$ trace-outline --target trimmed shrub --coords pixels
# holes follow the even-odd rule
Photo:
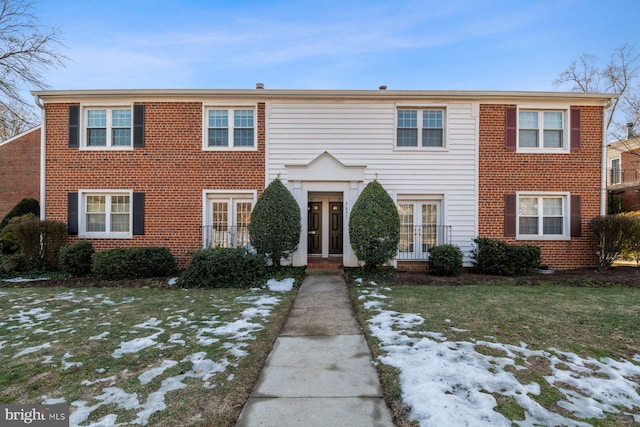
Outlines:
[[[93,267],[92,271],[94,276],[103,280],[118,280],[166,276],[174,272],[176,267],[175,259],[169,250],[164,247],[148,247],[144,248],[121,248],[111,249],[93,254]]]
[[[67,225],[61,222],[49,221],[41,221],[30,214],[10,221],[11,232],[24,257],[27,268],[34,268],[47,270],[56,269],[58,266],[60,248],[67,242]]]
[[[95,252],[91,241],[81,240],[69,245],[62,247],[60,251],[60,269],[64,272],[74,277],[83,277],[90,274],[92,265],[92,257]]]
[[[451,244],[445,244],[432,247],[429,251],[429,258],[428,262],[429,268],[429,272],[434,275],[441,276],[455,276],[461,272],[463,264],[463,254],[459,247]]]
[[[45,269],[57,269],[59,266],[59,257],[61,248],[67,243],[68,235],[68,228],[66,223],[51,221],[41,221],[40,226],[42,246],[41,249],[41,266]]]
[[[376,181],[372,181],[367,185],[358,198],[351,211],[349,222],[349,229],[351,246],[359,260],[364,261],[366,269],[373,269],[392,259],[397,253],[399,241],[400,221],[397,207],[385,189]]]
[[[635,227],[635,220],[630,216],[610,215],[596,217],[589,223],[589,227],[591,240],[595,248],[595,252],[598,258],[598,271],[606,271],[613,263],[629,246],[630,241],[629,234]]]
[[[7,226],[12,218],[23,216],[29,214],[31,214],[37,217],[40,215],[40,209],[39,202],[34,199],[23,199],[17,204],[7,213],[0,223],[0,230]]]
[[[40,263],[41,254],[40,235],[40,220],[34,216],[29,214],[22,217],[16,218],[16,220],[11,222],[11,229],[13,237],[21,252],[24,258],[27,268],[37,268]]]
[[[473,263],[476,271],[483,274],[514,276],[523,275],[533,273],[539,268],[541,260],[541,250],[538,246],[532,245],[510,245],[503,241],[486,238],[475,238],[476,247],[472,252]]]
[[[214,247],[201,250],[193,254],[191,261],[178,280],[178,285],[187,288],[250,288],[254,286],[263,284],[266,276],[266,263],[264,257],[252,253],[243,248],[232,248]]]
[[[294,197],[279,179],[274,179],[260,196],[252,212],[249,227],[250,242],[257,253],[271,260],[273,266],[278,267],[281,259],[288,258],[297,247],[299,242],[301,229],[301,220],[300,209]]]

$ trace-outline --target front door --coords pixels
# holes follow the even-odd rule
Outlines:
[[[330,202],[329,205],[330,222],[329,237],[329,254],[343,254],[343,202]]]
[[[322,254],[322,202],[308,202],[308,254]]]

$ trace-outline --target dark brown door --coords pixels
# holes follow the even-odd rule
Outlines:
[[[330,243],[329,254],[343,254],[343,202],[330,202],[329,206],[330,216],[330,224],[329,241]]]
[[[308,254],[322,254],[322,202],[308,202]]]

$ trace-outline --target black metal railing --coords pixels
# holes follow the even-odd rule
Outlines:
[[[429,249],[434,246],[438,245],[451,243],[452,227],[443,225],[409,226],[400,226],[400,239],[399,248],[397,256],[397,260],[427,260],[429,256]]]
[[[243,247],[248,249],[251,247],[248,229],[248,226],[225,226],[214,225],[210,226],[203,226],[203,237],[204,247],[217,247],[234,248]]]

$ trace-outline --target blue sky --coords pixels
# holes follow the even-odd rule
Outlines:
[[[438,1],[388,0],[295,1],[135,0],[40,0],[34,5],[41,24],[59,28],[65,47],[59,50],[69,58],[65,68],[47,73],[48,89],[179,88],[252,88],[260,81],[269,89],[375,89],[384,84],[390,89],[450,90],[562,90],[552,82],[573,60],[586,53],[595,54],[605,62],[617,46],[628,43],[640,49],[638,22],[640,18],[640,1],[602,0],[503,1],[479,0]]]

